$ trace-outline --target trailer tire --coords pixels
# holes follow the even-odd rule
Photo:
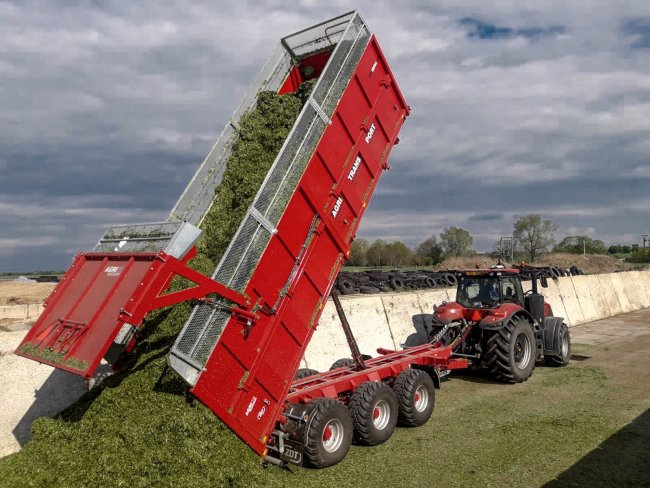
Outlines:
[[[546,364],[550,366],[561,367],[568,365],[570,361],[571,349],[570,333],[566,324],[562,323],[559,337],[560,345],[560,355],[549,355],[544,358]]]
[[[337,360],[333,363],[329,369],[330,370],[337,369],[337,368],[354,366],[355,364],[354,360],[351,358],[342,358]]]
[[[384,443],[389,439],[393,432],[397,423],[398,413],[398,402],[395,394],[391,388],[379,382],[369,381],[359,386],[353,393],[348,404],[354,427],[354,442],[363,445],[372,446]]]
[[[426,423],[432,415],[435,403],[435,391],[433,382],[430,376],[425,371],[409,368],[398,374],[393,387],[398,401],[398,421],[399,425],[407,427],[418,427]]]
[[[508,383],[519,383],[527,380],[531,375],[535,365],[536,353],[536,340],[532,325],[529,321],[521,317],[513,317],[506,325],[494,333],[488,338],[486,355],[488,368],[495,379]]]
[[[294,377],[294,381],[302,379],[319,374],[319,371],[315,370],[316,369],[305,368],[302,368],[298,369]]]
[[[308,467],[320,469],[334,465],[343,459],[349,450],[352,441],[353,427],[352,419],[348,410],[341,402],[327,397],[316,398],[310,403],[313,407],[303,440],[304,450],[304,464]]]

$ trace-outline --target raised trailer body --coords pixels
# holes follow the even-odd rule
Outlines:
[[[272,446],[271,438],[293,404],[303,404],[308,397],[299,395],[293,379],[339,270],[349,255],[350,245],[383,171],[389,168],[388,159],[409,110],[375,37],[357,12],[351,12],[286,37],[281,40],[170,214],[168,222],[113,227],[102,237],[92,253],[81,253],[57,289],[57,294],[21,346],[17,353],[88,378],[114,345],[118,351],[131,349],[147,311],[191,299],[199,300],[169,353],[168,364],[188,383],[190,393],[206,405],[259,455],[266,455]],[[221,180],[236,137],[240,116],[254,106],[260,90],[293,91],[305,80],[317,77],[318,81],[211,279],[185,266],[196,251],[194,246],[201,233],[198,227],[210,208],[215,189]],[[196,283],[191,289],[166,293],[170,280],[178,274]],[[397,353],[387,355],[394,369],[406,368],[411,356]],[[378,361],[372,367],[386,370],[385,362]],[[424,357],[439,354],[430,347]]]

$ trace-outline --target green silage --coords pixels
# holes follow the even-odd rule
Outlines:
[[[246,114],[240,119],[240,135],[234,145],[221,183],[216,192],[212,207],[202,224],[207,238],[202,240],[201,249],[208,257],[217,262],[229,244],[296,119],[302,107],[302,100],[300,94],[280,96],[272,92],[262,92],[258,98],[257,109]]]

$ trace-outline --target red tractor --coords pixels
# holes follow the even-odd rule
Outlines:
[[[538,291],[538,278],[543,288],[547,286],[546,276],[532,276],[532,290],[523,292],[519,271],[515,269],[478,269],[456,272],[458,283],[456,300],[434,308],[434,314],[428,333],[432,344],[447,345],[457,343],[452,356],[467,358],[472,366],[485,366],[496,379],[509,383],[523,382],[529,378],[537,361],[543,359],[550,366],[566,366],[570,359],[570,336],[568,328],[561,317],[554,317],[550,306]]]

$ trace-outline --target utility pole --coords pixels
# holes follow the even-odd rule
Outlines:
[[[643,240],[643,248],[646,248],[646,242],[650,243],[650,239],[648,238],[648,234],[643,234],[641,236]]]

